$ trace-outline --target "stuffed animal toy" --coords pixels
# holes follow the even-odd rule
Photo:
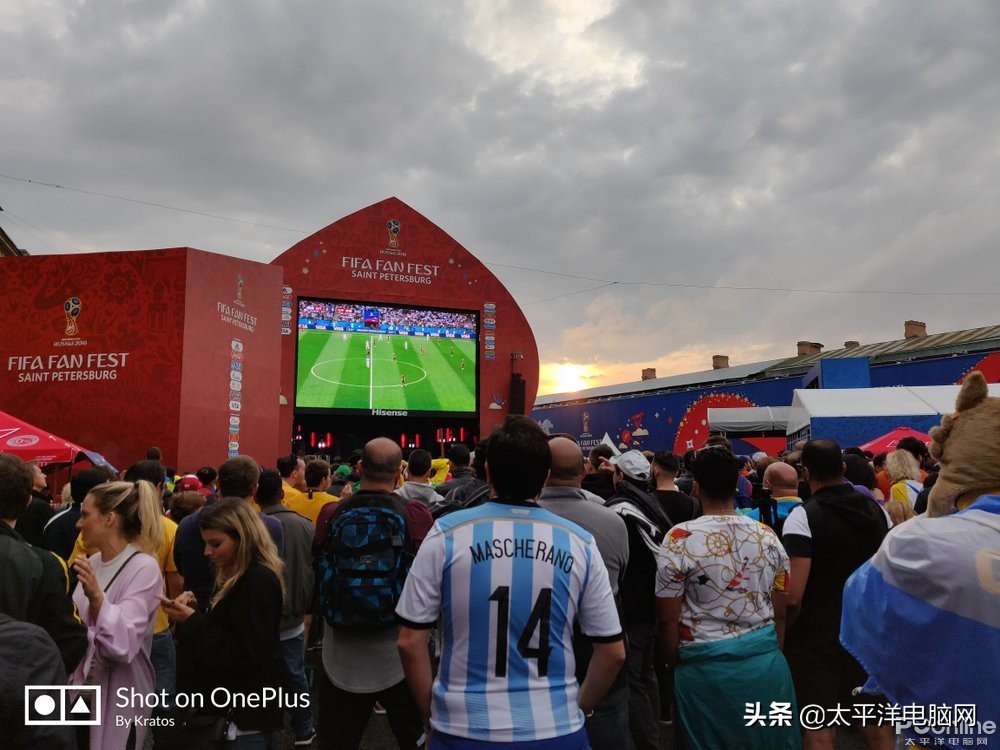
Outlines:
[[[948,515],[967,506],[983,494],[1000,493],[1000,398],[989,397],[987,381],[980,371],[973,371],[966,378],[957,397],[955,413],[943,417],[941,425],[931,430],[930,455],[941,464],[939,477],[929,494],[927,515],[931,517]]]

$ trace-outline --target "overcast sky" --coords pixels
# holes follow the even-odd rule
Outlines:
[[[534,330],[542,363],[582,365],[586,386],[637,380],[641,367],[656,366],[659,376],[710,368],[712,354],[729,354],[732,365],[794,355],[802,338],[836,348],[851,338],[865,343],[901,338],[905,319],[924,320],[932,333],[1000,323],[1000,4],[990,0],[817,2],[786,1],[550,0],[382,2],[273,0],[0,0],[0,226],[32,254],[190,246],[268,262],[304,236],[393,194],[436,223],[491,267],[523,307]],[[27,178],[278,227],[264,228],[6,179]]]

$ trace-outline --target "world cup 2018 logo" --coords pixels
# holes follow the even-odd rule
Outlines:
[[[77,323],[77,319],[80,314],[82,307],[82,301],[77,297],[70,297],[65,301],[64,306],[65,319],[66,323],[65,330],[65,335],[70,336],[76,336],[79,330]]]
[[[386,226],[389,234],[389,246],[394,248],[398,246],[398,236],[400,229],[400,222],[395,219],[391,219],[386,222]]]

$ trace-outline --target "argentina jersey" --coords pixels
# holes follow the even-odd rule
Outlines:
[[[592,535],[577,525],[535,505],[492,502],[440,518],[425,539],[415,559],[396,610],[403,622],[414,627],[428,627],[441,620],[441,664],[433,687],[431,725],[434,730],[460,737],[495,742],[542,740],[577,732],[585,720],[578,706],[572,639],[574,620],[584,634],[595,640],[619,640],[621,628],[603,561]]]

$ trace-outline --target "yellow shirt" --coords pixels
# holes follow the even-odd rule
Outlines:
[[[301,498],[303,494],[301,491],[282,481],[282,489],[283,493],[282,502],[286,507],[291,507],[290,502],[294,502]]]
[[[333,502],[339,502],[339,497],[322,491],[315,490],[311,490],[304,493],[299,492],[297,497],[292,497],[286,500],[284,504],[292,510],[307,518],[314,524],[315,524],[321,508],[328,503]]]
[[[177,569],[173,554],[174,542],[178,526],[173,520],[163,516],[161,520],[163,527],[163,541],[156,555],[162,573],[176,573]],[[70,565],[77,556],[82,555],[88,557],[98,550],[85,548],[82,541],[82,535],[78,534],[73,550],[68,561]],[[161,606],[157,612],[153,634],[164,632],[169,626],[169,619]],[[166,593],[165,580],[164,582],[164,592]]]

